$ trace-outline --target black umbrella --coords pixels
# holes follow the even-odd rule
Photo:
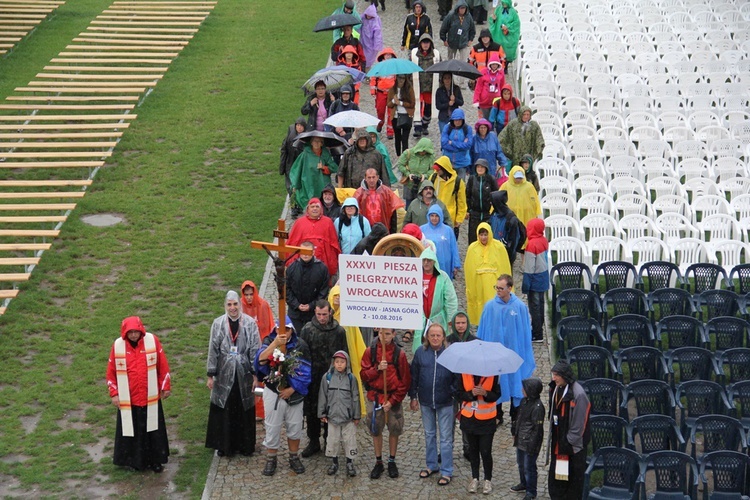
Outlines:
[[[340,13],[342,14],[335,14],[322,19],[317,22],[313,31],[317,32],[333,30],[341,28],[345,26],[354,26],[362,23],[362,21],[350,14]]]
[[[324,141],[324,146],[329,148],[348,147],[349,145],[346,139],[332,132],[320,131],[316,130],[305,132],[298,134],[293,145],[295,147],[299,147],[302,142],[307,143],[314,137],[321,137]]]
[[[435,64],[424,70],[427,73],[450,73],[457,76],[472,79],[476,79],[481,76],[481,72],[475,67],[469,63],[454,59],[450,59]]]

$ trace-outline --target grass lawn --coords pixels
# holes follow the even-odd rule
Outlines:
[[[223,294],[249,278],[260,284],[267,256],[249,248],[250,239],[270,239],[285,198],[282,178],[278,174],[278,148],[289,124],[297,117],[303,98],[298,86],[322,64],[331,42],[331,33],[312,34],[314,22],[333,10],[340,2],[300,2],[291,6],[268,0],[220,0],[203,26],[141,107],[135,109],[138,116],[51,248],[0,322],[0,495],[23,494],[38,496],[84,497],[110,493],[134,497],[151,496],[148,483],[154,475],[123,471],[110,464],[116,412],[109,402],[104,376],[110,348],[124,316],[140,314],[148,330],[160,336],[171,365],[174,395],[164,404],[173,452],[167,472],[177,470],[172,479],[178,495],[200,497],[213,453],[203,447],[209,394],[205,386],[205,362],[210,322],[223,312]],[[111,3],[98,0],[70,0],[0,63],[0,97],[28,81]],[[82,215],[110,212],[125,217],[125,223],[109,228],[93,228],[78,221]],[[2,171],[2,178],[12,178],[13,171]]]

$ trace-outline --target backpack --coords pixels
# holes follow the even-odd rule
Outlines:
[[[509,259],[512,264],[515,260],[517,252],[522,249],[527,239],[527,235],[525,226],[516,216],[509,213],[505,217],[501,217],[496,214],[491,215],[489,222],[492,228],[493,236],[503,243],[507,250]],[[515,223],[516,229],[513,234],[506,234],[506,227]]]
[[[458,200],[458,193],[460,188],[461,180],[459,177],[457,177],[454,184],[454,187],[452,195],[456,199],[456,203]],[[430,182],[432,182],[434,187],[438,175],[436,171],[435,174],[434,172],[430,177]]]
[[[394,345],[393,356],[391,362],[394,366],[396,370],[397,377],[401,379],[398,360],[401,352],[400,346],[394,341]],[[377,346],[379,342],[377,336],[373,341],[370,346],[370,351],[371,363],[374,367],[378,362],[376,358],[377,354]],[[362,382],[365,390],[372,390],[372,388],[363,378]]]
[[[361,232],[363,238],[365,237],[364,232],[364,227],[363,216],[359,214],[359,212],[358,211],[357,215]],[[339,220],[338,231],[338,239],[340,243],[341,241],[342,231],[342,227],[345,225]]]

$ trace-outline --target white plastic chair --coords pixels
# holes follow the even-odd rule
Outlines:
[[[705,126],[697,132],[695,136],[697,140],[704,142],[710,149],[713,143],[717,141],[731,140],[729,131],[724,127],[720,125]]]
[[[545,217],[556,214],[567,215],[578,219],[578,212],[574,195],[566,193],[556,193],[545,196],[541,200],[541,204]]]
[[[552,175],[542,177],[539,181],[540,189],[540,196],[545,196],[552,193],[569,193],[573,191],[568,177]]]
[[[714,140],[709,146],[709,153],[711,154],[716,158],[731,157],[740,158],[744,155],[742,142],[733,139]]]
[[[732,214],[729,203],[723,196],[715,195],[704,195],[693,199],[690,205],[693,213],[693,222],[696,223],[711,215],[718,214]]]
[[[666,212],[655,218],[655,226],[659,229],[662,240],[669,244],[685,238],[698,238],[700,234],[698,230],[692,223],[690,219],[679,213],[673,212]]]
[[[750,115],[747,111],[737,110],[730,110],[723,112],[721,118],[723,124],[731,129],[735,125],[750,121]]]
[[[695,177],[685,181],[683,184],[683,189],[688,196],[689,201],[694,201],[698,198],[709,195],[714,195],[723,196],[724,193],[721,192],[713,179],[706,177]]]
[[[619,226],[626,240],[630,240],[643,237],[656,237],[660,238],[662,234],[652,218],[645,215],[637,214],[632,214],[621,217],[619,220]]]
[[[669,143],[673,148],[675,144],[680,142],[689,141],[695,140],[695,135],[692,129],[686,126],[675,126],[677,127],[672,127],[663,132],[663,139]]]
[[[609,158],[616,156],[626,156],[637,157],[638,155],[637,151],[633,143],[629,140],[612,140],[604,142],[601,152],[602,157]]]
[[[711,246],[710,250],[712,250],[717,263],[725,268],[728,274],[735,266],[746,263],[750,260],[750,246],[745,242],[725,240],[717,243]]]
[[[646,140],[661,140],[662,136],[661,132],[657,129],[655,125],[649,126],[639,126],[635,127],[630,131],[630,135],[629,137],[632,142],[640,142]]]
[[[576,159],[570,164],[571,172],[574,178],[577,177],[586,176],[590,175],[605,179],[609,177],[601,160],[593,157],[581,157]]]
[[[610,111],[604,111],[597,113],[594,117],[595,122],[602,128],[607,127],[616,127],[621,129],[625,128],[623,117],[618,113]]]
[[[746,144],[750,142],[750,120],[747,121],[731,125],[730,129],[730,133],[731,139],[739,141]]]
[[[599,213],[614,215],[614,201],[607,193],[600,193],[590,193],[580,197],[576,205],[576,211],[580,220],[582,212],[586,211],[586,215],[590,214]]]
[[[631,177],[640,180],[642,176],[640,169],[640,162],[637,157],[629,156],[615,156],[608,159],[605,165],[605,169],[611,178],[626,177]]]
[[[663,158],[645,158],[642,160],[641,169],[643,173],[645,183],[655,178],[665,176],[675,176],[676,174],[673,168],[671,161]]]
[[[632,257],[632,263],[635,265],[640,265],[647,262],[658,261],[673,261],[674,259],[672,252],[666,243],[660,239],[655,237],[645,236],[629,239],[627,242],[627,248]]]
[[[597,213],[595,214],[589,214],[581,218],[579,225],[581,231],[582,231],[584,240],[589,240],[600,237],[607,236],[614,236],[621,237],[621,232],[615,218],[607,214]]]
[[[637,150],[640,157],[645,158],[655,157],[668,159],[672,157],[672,148],[667,140],[659,139],[643,139],[638,142],[638,146]]]
[[[637,194],[625,194],[617,198],[614,203],[615,216],[621,219],[626,216],[631,215],[643,215],[653,219],[653,216],[651,204],[645,196]]]
[[[587,247],[579,238],[569,237],[560,237],[550,240],[548,249],[552,265],[562,262],[581,262],[590,266],[590,258]]]
[[[666,213],[677,213],[692,220],[692,209],[685,195],[679,195],[670,194],[666,195],[662,195],[652,202],[652,208],[656,215],[662,215]]]
[[[607,97],[601,97],[593,98],[592,96],[591,102],[591,106],[590,108],[592,112],[597,113],[606,111],[615,112],[619,114],[622,112],[621,105],[621,100]]]
[[[718,241],[725,240],[737,240],[741,239],[740,229],[736,219],[731,215],[720,213],[704,217],[701,222],[695,224],[701,233],[702,239],[711,245],[711,246]]]
[[[712,172],[709,163],[703,159],[695,158],[688,158],[679,162],[676,166],[677,175],[681,183],[684,183],[692,179],[702,177],[707,178],[711,177]]]
[[[543,178],[549,176],[560,176],[569,179],[573,178],[569,164],[559,158],[553,157],[546,157],[536,162],[534,166],[538,173],[540,178]]]
[[[679,161],[685,158],[693,158],[708,159],[708,153],[704,143],[700,141],[695,140],[693,141],[685,141],[675,144],[673,150],[673,155],[676,161]]]
[[[544,219],[547,236],[549,241],[561,237],[567,237],[582,238],[583,234],[577,221],[573,217],[559,214],[549,216]]]
[[[657,126],[663,133],[668,129],[675,127],[685,126],[687,125],[687,121],[684,114],[675,112],[664,112],[656,116]]]
[[[713,159],[712,166],[713,173],[716,178],[717,182],[723,180],[738,176],[742,177],[747,175],[747,171],[745,163],[741,159],[734,157],[722,157],[724,158]]]
[[[602,236],[604,237],[594,238],[586,243],[592,267],[596,266],[603,262],[614,261],[631,261],[632,257],[626,244],[621,238],[610,236]]]
[[[689,115],[687,121],[689,126],[696,132],[705,127],[713,125],[722,125],[721,121],[718,115],[712,111],[706,110],[698,110],[700,111],[695,111]]]
[[[730,201],[738,196],[750,193],[750,178],[744,177],[730,177],[718,183],[717,187],[721,191],[729,195]]]
[[[605,126],[600,128],[597,132],[597,140],[603,142],[617,140],[629,140],[629,135],[627,131],[624,127],[616,126]]]
[[[570,152],[571,158],[576,159],[589,157],[601,160],[602,155],[600,151],[598,142],[595,140],[581,139],[572,141],[567,145]]]
[[[656,201],[666,195],[686,196],[679,181],[676,177],[656,177],[656,178],[649,180],[646,185],[647,192],[651,194],[651,200]]]
[[[716,259],[715,255],[711,254],[703,241],[693,238],[686,238],[672,242],[669,246],[673,253],[674,257],[674,262],[679,268],[683,274],[689,266],[695,263],[714,263]]]
[[[571,193],[581,196],[591,193],[607,193],[607,181],[602,178],[590,175],[585,176],[579,176],[573,180]]]

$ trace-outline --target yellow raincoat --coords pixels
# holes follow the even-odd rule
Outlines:
[[[447,181],[440,178],[439,175],[432,180],[435,191],[435,195],[439,200],[443,202],[453,222],[454,227],[458,227],[463,222],[466,217],[468,210],[466,199],[466,189],[464,181],[459,178],[450,160],[447,156],[442,156],[434,162],[451,174]],[[457,190],[455,183],[459,184]],[[451,270],[445,270],[447,273]]]
[[[501,185],[499,189],[508,191],[508,200],[507,205],[515,214],[518,219],[526,226],[529,221],[542,215],[542,211],[539,197],[537,192],[532,183],[526,181],[524,169],[520,166],[514,166],[510,171],[508,180]],[[517,170],[524,173],[523,181],[519,184],[515,183],[514,175]]]
[[[472,324],[478,324],[485,304],[496,297],[495,287],[498,277],[502,274],[512,275],[512,268],[504,245],[499,241],[493,238],[493,232],[488,222],[481,222],[477,228],[477,240],[468,247],[464,264],[467,302],[469,319]],[[487,245],[482,245],[478,238],[480,229],[487,230],[489,237]]]
[[[364,342],[360,329],[357,327],[342,327],[345,329],[349,356],[350,360],[352,373],[357,379],[359,386],[359,399],[361,406],[362,415],[366,415],[366,401],[365,394],[360,376],[361,366],[361,361],[367,347]],[[331,305],[334,319],[340,321],[341,314],[339,301],[340,293],[340,287],[338,284],[331,288],[328,297],[328,301]]]

